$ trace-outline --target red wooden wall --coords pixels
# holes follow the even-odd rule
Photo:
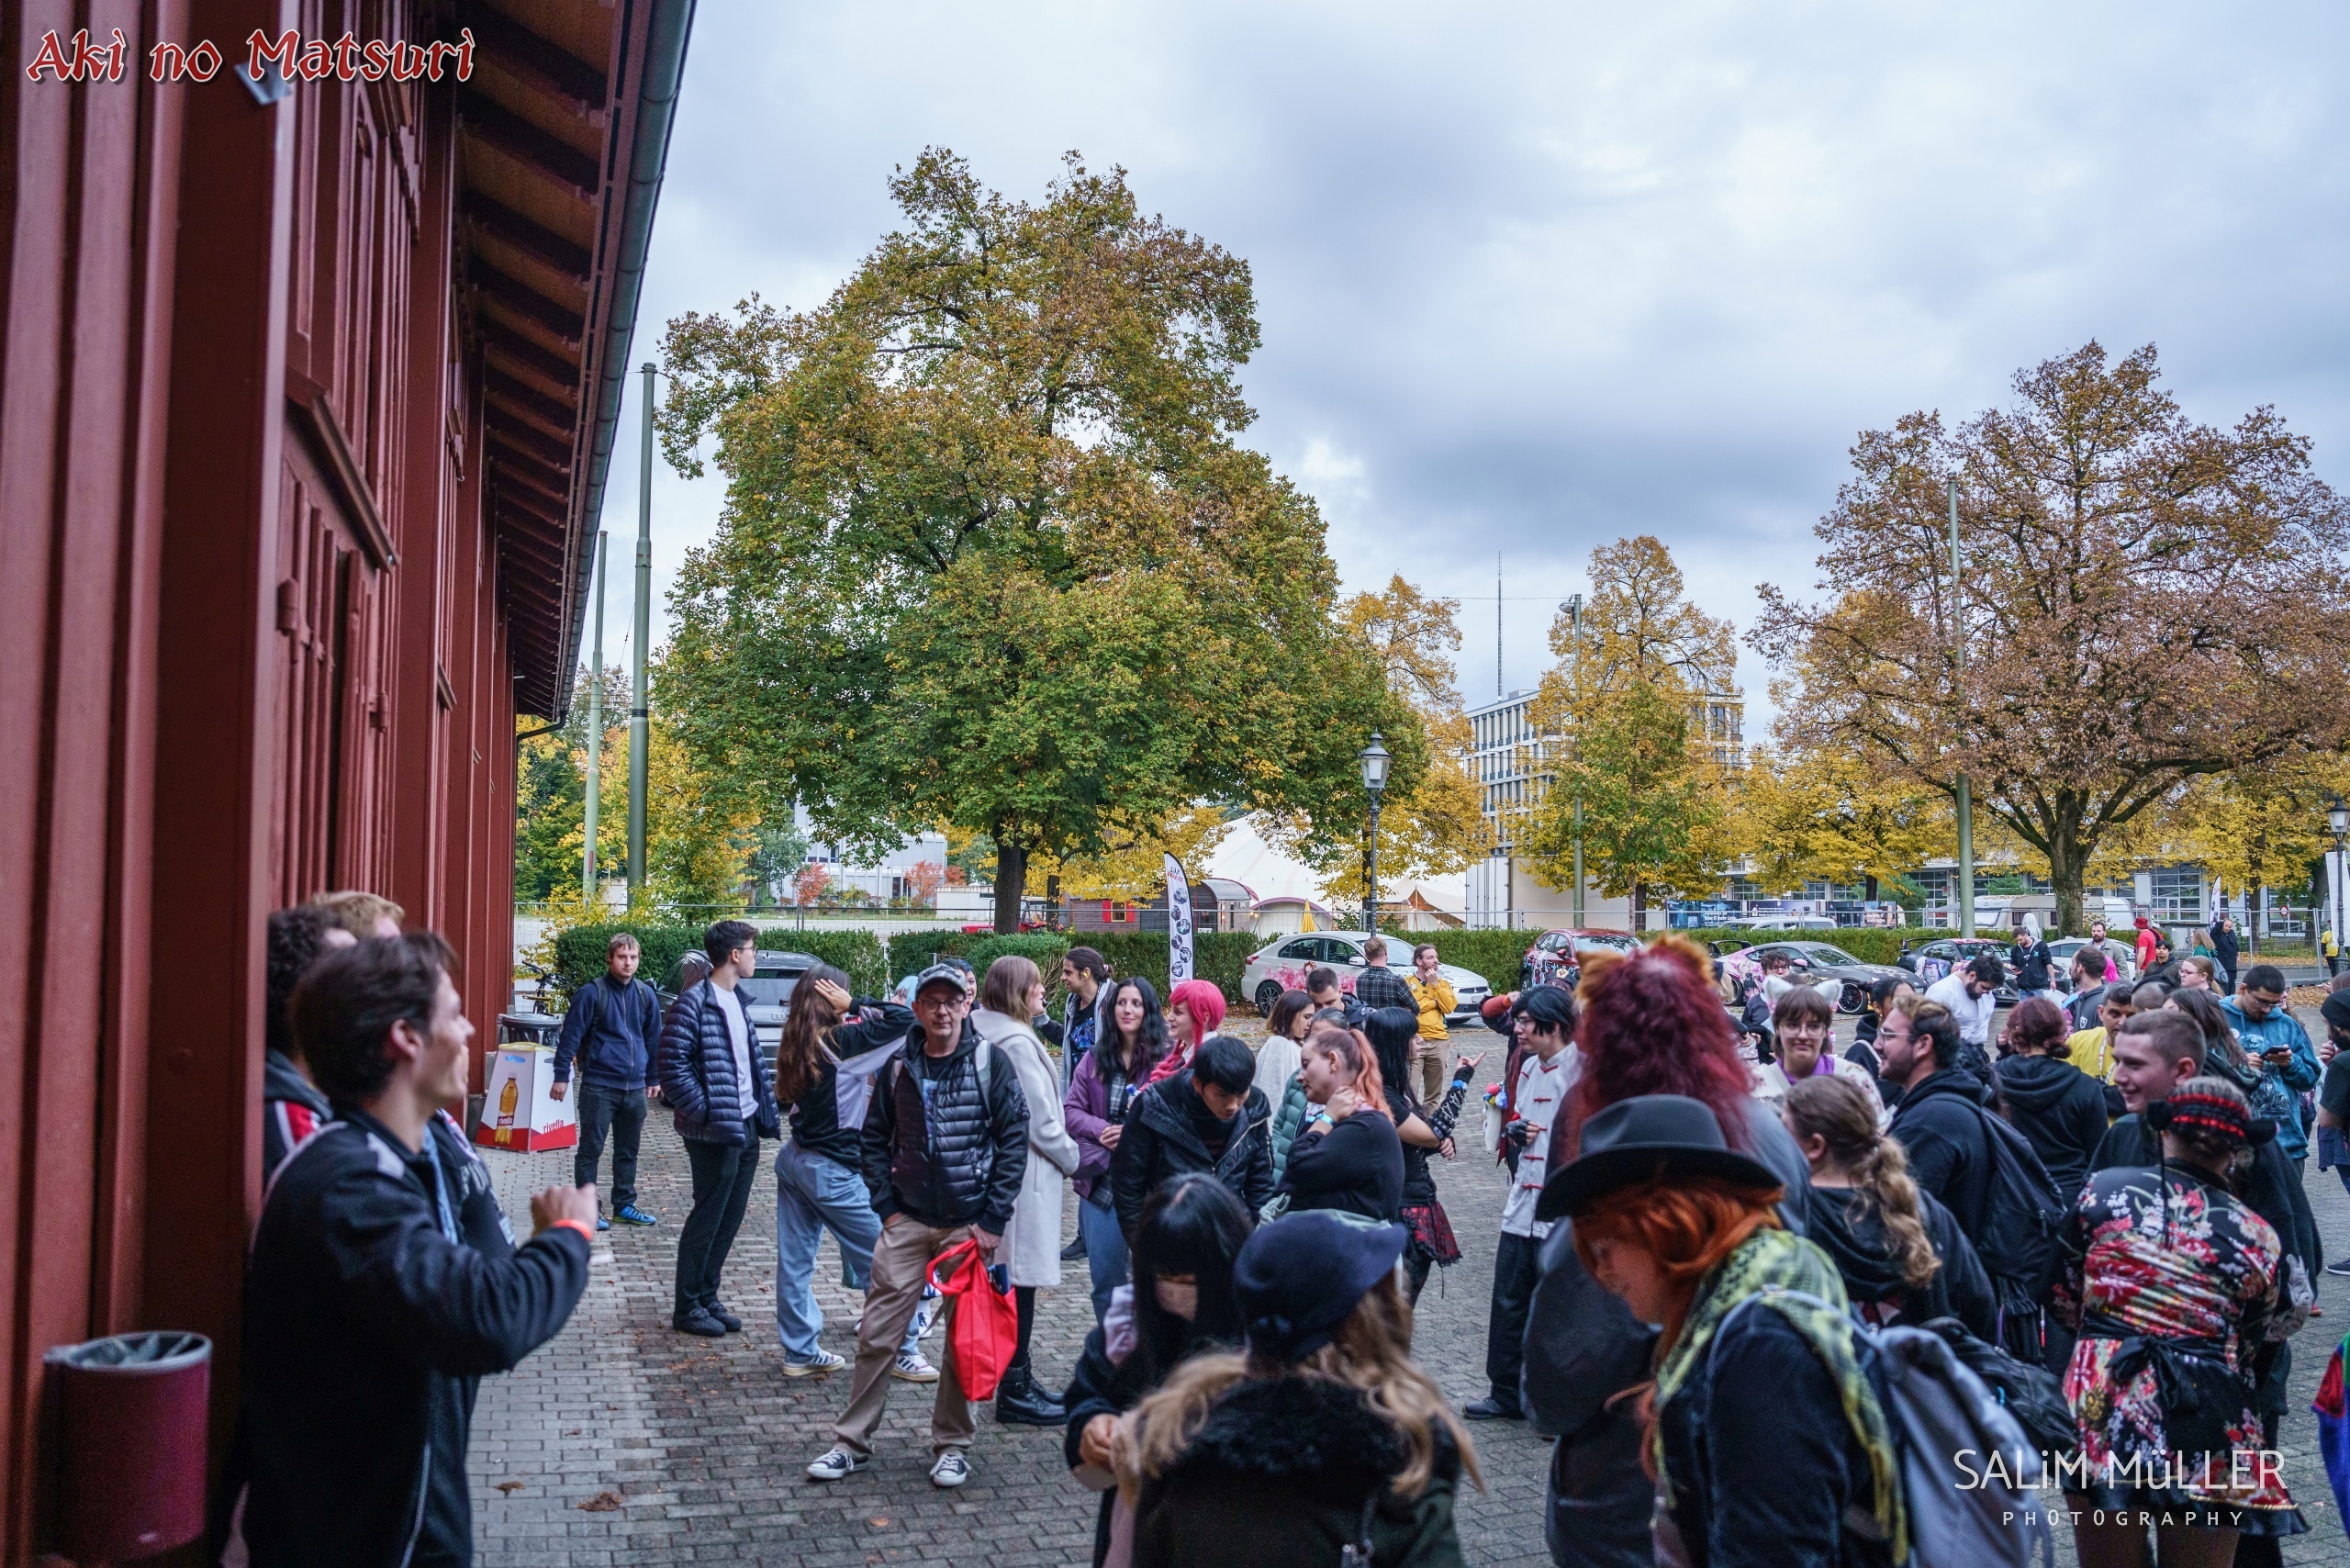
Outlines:
[[[514,702],[510,655],[483,486],[479,369],[453,303],[458,145],[454,84],[312,84],[265,107],[224,73],[208,85],[28,84],[21,70],[46,28],[122,29],[139,61],[152,41],[280,31],[415,38],[425,26],[409,0],[7,0],[0,13],[0,1136],[1,1563],[25,1563],[37,1548],[39,1358],[48,1347],[127,1327],[190,1327],[216,1336],[216,1440],[233,1402],[242,1251],[257,1205],[263,928],[269,910],[335,886],[380,890],[457,946],[468,1012],[487,1040],[509,990]]]

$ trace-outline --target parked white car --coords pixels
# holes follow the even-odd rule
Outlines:
[[[1362,950],[1367,933],[1321,932],[1288,935],[1252,954],[1242,974],[1242,991],[1254,1002],[1261,1015],[1269,1015],[1285,990],[1304,990],[1305,973],[1315,967],[1328,967],[1337,975],[1341,991],[1351,992],[1365,966]],[[1449,1025],[1481,1024],[1479,1009],[1491,993],[1485,977],[1456,966],[1439,964],[1439,972],[1452,984],[1456,994],[1456,1009],[1447,1017]],[[1407,939],[1389,937],[1387,965],[1400,976],[1409,976],[1412,967]]]

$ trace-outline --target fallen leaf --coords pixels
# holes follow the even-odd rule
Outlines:
[[[871,1518],[867,1520],[868,1526],[876,1528],[886,1528],[890,1524],[890,1520],[887,1517],[882,1518]]]
[[[622,1501],[617,1494],[610,1491],[599,1491],[594,1497],[578,1505],[579,1510],[598,1513],[618,1511],[622,1507]]]
[[[495,1484],[495,1489],[509,1495],[524,1489],[524,1484],[518,1481],[508,1481]]]

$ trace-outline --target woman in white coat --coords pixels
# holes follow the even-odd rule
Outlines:
[[[1031,1158],[998,1257],[1007,1265],[1018,1305],[1019,1344],[1001,1383],[995,1408],[998,1423],[1061,1428],[1067,1420],[1063,1406],[1035,1382],[1029,1359],[1036,1288],[1059,1285],[1063,1182],[1079,1168],[1080,1150],[1064,1122],[1059,1078],[1032,1022],[1043,1013],[1045,988],[1038,968],[1024,956],[1005,955],[993,960],[984,980],[970,1023],[997,1056],[999,1065],[1016,1071],[1028,1109]]]

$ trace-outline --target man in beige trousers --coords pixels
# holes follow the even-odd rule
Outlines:
[[[933,1259],[950,1247],[974,1237],[991,1260],[1020,1193],[1028,1157],[1028,1112],[1016,1073],[969,1025],[971,1000],[960,969],[935,964],[918,977],[913,1005],[917,1025],[894,1059],[875,1075],[860,1145],[863,1173],[884,1230],[874,1249],[870,1289],[859,1327],[851,1402],[835,1426],[836,1445],[807,1467],[811,1481],[840,1481],[871,1462],[871,1439],[891,1391],[890,1367],[920,1297]],[[952,1349],[950,1304],[948,1350],[936,1387],[932,1420],[933,1484],[942,1488],[960,1487],[970,1476],[967,1451],[976,1429]]]

